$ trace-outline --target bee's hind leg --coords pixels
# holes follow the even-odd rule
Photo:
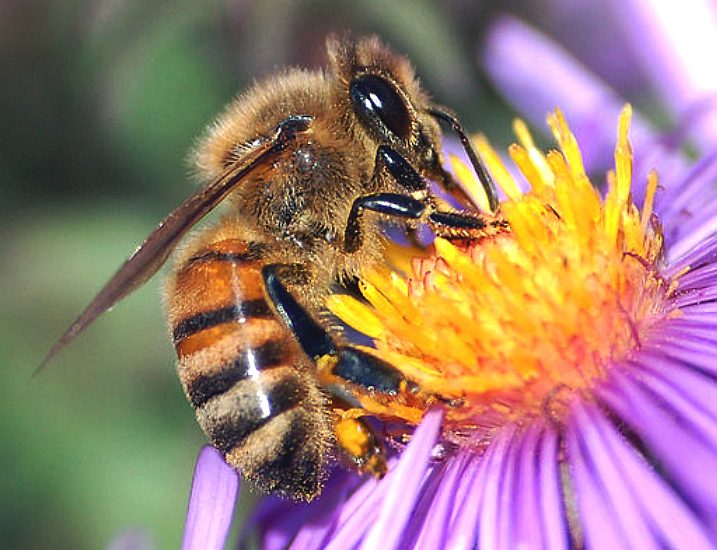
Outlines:
[[[350,345],[337,344],[325,328],[321,326],[295,298],[282,281],[282,277],[296,277],[302,268],[298,265],[273,264],[264,267],[262,273],[266,291],[279,315],[290,329],[306,354],[317,366],[317,373],[330,392],[332,380],[339,386],[356,386],[366,391],[389,398],[404,392],[417,392],[416,384],[407,380],[399,370],[377,357]],[[334,430],[338,449],[341,456],[361,473],[368,473],[381,478],[386,471],[386,460],[380,441],[367,421],[360,413],[360,405],[350,405],[350,389],[345,396],[334,395],[333,403],[334,415]]]
[[[295,298],[285,285],[281,275],[288,276],[300,272],[302,267],[297,265],[271,264],[263,267],[262,274],[266,291],[279,315],[294,335],[307,356],[318,365],[329,365],[331,374],[343,380],[374,392],[390,395],[395,395],[407,391],[415,391],[415,384],[409,382],[399,370],[376,356],[350,345],[337,344],[325,328],[315,321],[309,313]]]
[[[360,409],[355,408],[339,397],[335,397],[332,401],[334,430],[339,458],[343,463],[361,473],[367,473],[379,479],[383,477],[387,470],[387,464],[384,449],[380,440]]]

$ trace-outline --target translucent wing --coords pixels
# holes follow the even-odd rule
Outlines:
[[[191,196],[165,218],[105,285],[53,346],[35,373],[39,372],[65,347],[105,311],[149,280],[166,261],[183,236],[201,219],[212,210],[251,172],[263,168],[268,169],[272,160],[297,134],[309,131],[311,116],[301,115],[287,118],[279,124],[271,136],[258,138],[254,146],[223,173],[195,194]]]

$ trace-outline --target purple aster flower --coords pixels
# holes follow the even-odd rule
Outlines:
[[[321,498],[307,505],[266,497],[245,527],[244,541],[253,532],[263,548],[663,548],[716,548],[717,535],[717,486],[710,475],[717,465],[717,340],[714,299],[717,294],[717,236],[701,229],[715,215],[708,204],[696,213],[699,221],[668,239],[672,223],[683,218],[679,208],[657,208],[657,180],[653,175],[645,186],[645,204],[639,210],[630,198],[632,152],[627,141],[629,110],[622,114],[614,173],[604,197],[587,182],[577,144],[559,112],[550,120],[563,154],[541,155],[522,126],[518,127],[521,144],[510,152],[532,189],[524,194],[487,143],[480,146],[507,198],[501,208],[516,236],[486,239],[460,248],[438,240],[434,260],[415,261],[402,298],[393,290],[396,281],[369,274],[366,282],[378,295],[364,312],[386,329],[375,340],[377,351],[437,394],[463,399],[458,406],[425,401],[425,415],[404,448],[390,459],[388,475],[379,482],[336,471]],[[679,202],[682,192],[697,196],[714,182],[715,160],[704,160],[664,191]],[[207,508],[206,517],[231,515],[233,498],[200,504],[195,488],[189,510]],[[329,306],[358,330],[362,329],[361,311],[339,298]],[[234,473],[206,451],[199,463],[209,458],[235,482]],[[700,241],[678,256],[669,249],[696,240]],[[227,528],[224,522],[213,537],[219,549]],[[397,322],[396,312],[410,309],[415,317]],[[571,223],[572,214],[585,214],[585,223]],[[203,476],[199,467],[194,487]]]

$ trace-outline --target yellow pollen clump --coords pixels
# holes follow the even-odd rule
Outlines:
[[[656,174],[650,174],[642,212],[631,202],[632,152],[627,138],[631,112],[628,105],[620,116],[614,170],[608,174],[608,188],[604,198],[587,177],[579,147],[559,110],[547,120],[561,150],[544,154],[536,148],[524,123],[514,125],[520,143],[510,146],[510,156],[531,188],[525,193],[486,140],[478,138],[479,151],[505,196],[497,216],[506,220],[510,229],[506,233],[465,242],[437,239],[429,256],[418,255],[407,265],[374,270],[362,279],[362,291],[370,307],[344,295],[329,298],[329,308],[346,323],[374,339],[374,353],[393,364],[421,388],[418,394],[388,402],[368,395],[359,399],[368,413],[414,423],[435,403],[445,403],[444,435],[457,441],[485,442],[495,428],[547,413],[560,417],[559,401],[562,393],[587,390],[605,375],[610,364],[626,357],[641,346],[641,340],[650,326],[668,314],[665,298],[672,290],[659,275],[663,239],[652,206],[657,184]],[[474,183],[469,186],[473,193],[483,192]],[[484,197],[475,196],[476,205],[484,203]]]

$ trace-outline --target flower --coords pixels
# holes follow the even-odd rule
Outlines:
[[[521,143],[509,151],[531,188],[525,193],[485,140],[480,142],[481,152],[505,194],[500,213],[509,223],[510,232],[451,243],[437,239],[433,254],[404,263],[395,255],[396,270],[368,274],[362,288],[371,308],[345,297],[333,298],[329,306],[350,325],[374,338],[375,351],[419,383],[423,391],[415,400],[393,406],[361,400],[368,413],[417,426],[404,450],[389,459],[389,474],[380,482],[337,471],[321,498],[310,504],[289,503],[270,497],[263,501],[245,529],[257,531],[264,548],[599,548],[716,548],[717,535],[717,485],[710,473],[717,470],[717,308],[717,234],[704,232],[713,217],[711,204],[692,210],[696,221],[676,232],[672,225],[685,219],[677,205],[710,189],[714,160],[704,160],[680,179],[659,185],[653,172],[646,179],[639,202],[633,198],[633,154],[628,139],[630,108],[621,114],[614,164],[604,196],[588,181],[578,143],[558,110],[549,121],[562,152],[541,154],[523,124],[515,126]],[[660,192],[670,195],[675,204],[658,200]]]
[[[208,446],[201,450],[197,460],[188,507],[182,546],[183,550],[206,549],[222,549],[230,529],[239,486],[237,473],[225,463],[218,451]]]

